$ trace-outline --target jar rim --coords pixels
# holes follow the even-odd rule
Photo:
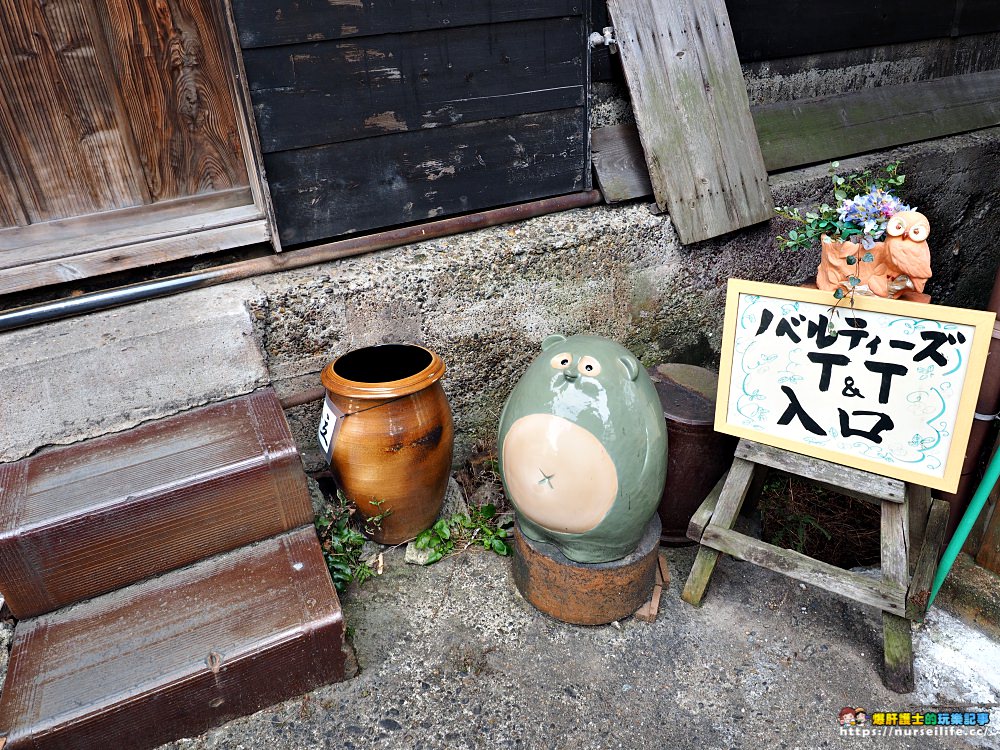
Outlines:
[[[362,399],[377,399],[394,398],[410,395],[428,387],[442,378],[446,369],[444,362],[435,352],[416,344],[406,343],[398,343],[365,347],[344,353],[326,365],[321,373],[322,384],[331,394]],[[379,350],[387,347],[410,348],[421,350],[429,356],[429,363],[418,371],[405,377],[386,380],[356,380],[345,377],[337,371],[336,365],[345,358],[367,350]],[[384,351],[377,354],[384,355]]]

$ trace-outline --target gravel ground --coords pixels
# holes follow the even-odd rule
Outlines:
[[[842,706],[864,706],[869,713],[960,706],[989,711],[1000,695],[1000,650],[998,644],[938,609],[915,634],[917,690],[907,697],[889,692],[880,681],[881,643],[879,613],[747,564],[723,557],[701,609],[678,599],[695,551],[686,548],[666,550],[672,578],[655,624],[626,620],[617,626],[579,627],[562,624],[534,610],[513,588],[509,559],[472,551],[425,569],[403,564],[403,550],[387,551],[385,574],[344,596],[344,608],[362,670],[359,676],[243,718],[201,736],[164,745],[171,750],[370,748],[838,748],[873,740],[839,735],[837,716]],[[879,738],[882,747],[1000,748],[1000,733],[978,738],[938,737]]]

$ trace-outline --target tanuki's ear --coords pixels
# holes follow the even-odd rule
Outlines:
[[[559,334],[554,334],[545,338],[542,343],[542,350],[545,351],[553,346],[566,340],[566,336]]]
[[[630,379],[634,382],[637,378],[639,373],[639,364],[636,359],[630,356],[623,356],[619,358],[619,362],[622,364]]]

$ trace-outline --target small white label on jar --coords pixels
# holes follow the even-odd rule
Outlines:
[[[319,424],[317,436],[320,447],[326,458],[327,462],[331,461],[335,442],[344,414],[340,409],[335,406],[327,395],[324,401],[324,405]]]

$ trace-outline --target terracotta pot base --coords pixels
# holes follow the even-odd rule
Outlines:
[[[544,613],[564,622],[580,625],[601,625],[622,619],[634,613],[649,600],[654,584],[661,527],[658,515],[653,515],[634,553],[616,561],[592,564],[574,562],[565,557],[554,545],[529,539],[522,534],[519,524],[515,524],[513,574],[515,585],[527,601]]]

